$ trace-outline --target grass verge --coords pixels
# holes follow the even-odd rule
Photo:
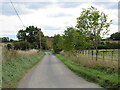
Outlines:
[[[113,74],[109,74],[104,71],[99,71],[94,69],[88,68],[83,67],[73,61],[70,60],[59,54],[56,54],[57,57],[69,68],[73,71],[79,76],[83,77],[85,80],[90,81],[96,83],[105,88],[118,88],[119,86],[118,74],[114,73]]]
[[[2,88],[17,88],[18,82],[22,79],[26,72],[39,62],[43,57],[44,56],[44,52],[40,52],[33,55],[29,56],[23,56],[19,58],[17,58],[11,61],[3,61],[2,66]]]

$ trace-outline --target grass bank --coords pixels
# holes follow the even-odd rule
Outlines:
[[[78,64],[75,62],[71,60],[70,60],[63,56],[59,54],[56,54],[57,57],[69,68],[77,74],[77,75],[82,77],[88,81],[90,81],[96,83],[105,88],[118,88],[119,84],[118,82],[119,82],[118,78],[118,74],[116,73],[109,74],[104,71],[99,70],[101,71],[95,69],[83,67],[79,65],[81,64]]]
[[[41,52],[27,56],[22,56],[18,58],[16,58],[12,60],[3,60],[2,65],[2,88],[16,88],[18,84],[18,82],[22,79],[26,72],[39,62],[43,57],[44,56],[44,52]]]

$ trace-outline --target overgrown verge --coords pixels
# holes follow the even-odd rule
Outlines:
[[[118,74],[116,73],[108,74],[107,72],[103,71],[101,71],[89,68],[83,67],[73,61],[70,60],[59,54],[56,54],[57,57],[69,68],[73,71],[79,76],[80,76],[89,81],[97,83],[101,86],[105,88],[116,88],[120,87],[118,82],[119,82],[118,78]]]
[[[2,61],[9,61],[13,60],[17,58],[19,58],[23,56],[27,56],[35,54],[39,51],[35,49],[27,50],[16,50],[12,49],[8,50],[4,45],[2,48]]]
[[[28,56],[24,56],[17,58],[13,60],[8,61],[4,60],[6,61],[3,60],[2,67],[2,88],[16,88],[18,84],[18,83],[29,69],[31,68],[36,64],[43,58],[44,54],[44,52],[41,52],[37,53],[33,55]]]
[[[118,73],[118,67],[119,69],[118,65],[118,61],[114,60],[106,60],[108,59],[102,60],[100,59],[96,61],[95,58],[91,58],[91,57],[87,55],[84,55],[74,52],[75,53],[71,52],[67,52],[63,51],[61,52],[60,53],[60,54],[73,61],[80,65],[80,66],[93,69],[99,70],[103,71],[103,70],[108,73],[110,74],[114,73]]]

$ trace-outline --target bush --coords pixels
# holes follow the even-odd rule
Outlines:
[[[118,42],[114,43],[116,42],[110,42],[112,43],[108,42],[105,43],[102,42],[98,45],[98,49],[120,49],[120,43]]]
[[[107,46],[105,47],[108,47],[110,49],[120,49],[120,43],[109,43],[105,45]]]
[[[22,41],[18,42],[14,42],[13,45],[15,50],[26,50],[30,49],[30,43],[25,41]]]
[[[13,45],[12,47],[12,44],[7,44],[7,48],[8,50],[12,49]]]

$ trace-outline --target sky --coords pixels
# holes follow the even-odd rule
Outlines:
[[[76,24],[76,18],[80,16],[83,7],[84,8],[86,9],[91,7],[92,6],[96,7],[99,11],[103,12],[108,15],[108,20],[113,20],[111,25],[109,29],[110,29],[109,35],[110,34],[117,32],[118,32],[118,1],[116,0],[76,0],[11,0],[13,2],[14,6],[19,14],[19,15],[22,20],[23,24],[27,27],[31,25],[33,25],[39,28],[41,28],[44,35],[49,36],[53,36],[56,34],[63,34],[64,30],[69,26],[73,26],[73,28]],[[25,29],[16,14],[9,0],[0,0],[0,37],[9,37],[12,39],[17,39],[16,34],[17,36],[17,32],[21,29]],[[119,17],[120,19],[120,16]],[[120,22],[119,23],[120,25]]]

